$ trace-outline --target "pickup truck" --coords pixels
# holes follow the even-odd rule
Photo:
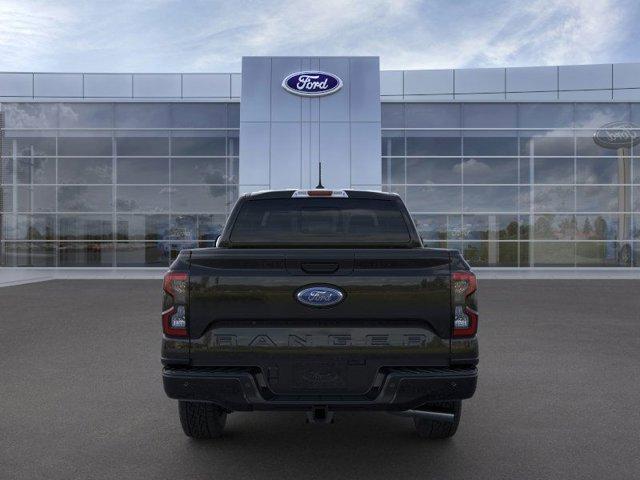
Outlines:
[[[228,414],[235,411],[270,410],[305,410],[309,422],[330,423],[336,410],[380,410],[412,417],[419,436],[429,438],[453,437],[461,417],[461,401],[474,395],[477,380],[478,344],[477,281],[466,261],[457,250],[425,248],[402,200],[395,194],[368,191],[319,189],[257,192],[240,197],[214,247],[182,250],[164,277],[162,362],[164,390],[170,398],[179,400],[179,414],[184,434],[196,438],[220,437]]]

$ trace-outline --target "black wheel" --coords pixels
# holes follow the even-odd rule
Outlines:
[[[182,429],[187,436],[198,439],[210,439],[220,437],[225,427],[227,414],[224,410],[217,406],[209,403],[183,401],[179,401],[179,413]]]
[[[456,433],[461,415],[461,401],[451,401],[447,402],[434,403],[425,405],[417,410],[423,409],[429,411],[434,411],[454,414],[454,420],[452,423],[418,417],[414,417],[414,422],[417,433],[420,437],[430,439],[442,439],[451,437]]]

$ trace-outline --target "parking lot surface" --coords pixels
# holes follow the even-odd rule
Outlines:
[[[333,425],[307,425],[303,413],[235,413],[229,416],[226,437],[213,441],[194,441],[182,435],[177,414],[177,402],[165,398],[160,377],[160,280],[66,280],[0,288],[0,479],[177,479],[181,478],[250,479],[402,479],[407,478],[524,479],[636,479],[640,470],[640,296],[640,280],[484,280],[479,283],[481,360],[478,390],[474,398],[463,403],[463,416],[457,435],[449,441],[423,441],[415,435],[411,420],[382,413],[337,413]]]

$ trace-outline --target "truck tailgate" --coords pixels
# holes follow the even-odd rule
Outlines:
[[[320,321],[332,320],[346,323],[356,320],[392,320],[398,322],[423,323],[441,338],[449,338],[451,325],[450,273],[448,252],[428,249],[386,250],[315,250],[283,251],[275,250],[207,249],[192,251],[190,269],[189,325],[191,338],[198,338],[217,322],[250,321],[269,327],[273,322],[292,321],[308,322],[310,326]],[[295,292],[303,287],[316,284],[334,285],[345,292],[344,302],[327,308],[311,308],[296,301]]]
[[[384,366],[447,365],[450,350],[451,312],[450,283],[450,261],[448,252],[428,249],[287,249],[205,249],[192,251],[189,274],[189,324],[192,366],[209,366],[242,365],[261,369],[272,391],[288,393],[326,388],[345,393],[362,393],[369,390],[379,369]],[[303,287],[327,284],[344,292],[344,299],[338,304],[323,308],[310,307],[299,302],[295,294]]]

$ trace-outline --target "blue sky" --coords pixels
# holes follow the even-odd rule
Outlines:
[[[134,0],[124,1],[56,1],[0,0],[0,71],[165,72],[239,72],[242,55],[379,55],[382,69],[476,67],[600,63],[640,61],[640,3],[636,0],[533,0],[518,2],[480,0],[458,1],[369,0],[205,1]]]

